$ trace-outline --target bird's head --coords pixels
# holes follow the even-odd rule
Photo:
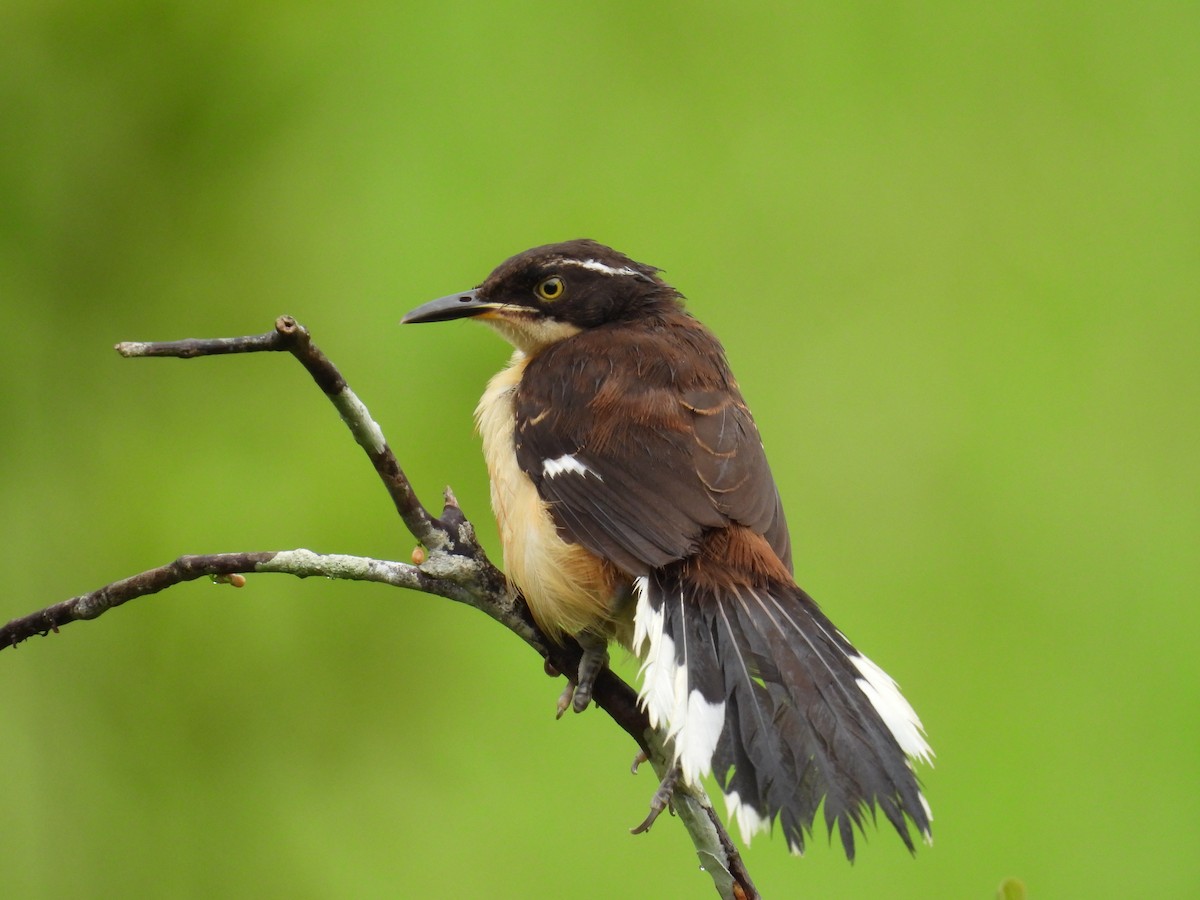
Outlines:
[[[637,262],[597,241],[582,239],[533,248],[510,258],[499,266],[475,289],[433,300],[405,314],[401,323],[433,322],[475,316],[490,324],[527,356],[585,329],[677,310],[682,297],[659,277],[657,268]]]

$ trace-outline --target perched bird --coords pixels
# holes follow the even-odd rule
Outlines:
[[[777,820],[791,851],[801,853],[822,799],[827,827],[838,832],[850,860],[854,854],[854,828],[878,807],[913,850],[908,821],[929,841],[931,815],[910,761],[931,759],[920,721],[891,678],[852,645],[794,580],[788,526],[759,434],[717,339],[684,309],[682,296],[654,269],[592,240],[577,240],[533,248],[504,261],[477,288],[429,302],[404,316],[406,324],[476,317],[493,327],[516,348],[507,367],[491,379],[476,410],[508,577],[524,596],[537,623],[549,636],[574,635],[586,653],[559,706],[585,709],[613,638],[641,659],[641,700],[654,727],[663,727],[673,742],[673,775],[693,784],[713,771],[745,839]]]

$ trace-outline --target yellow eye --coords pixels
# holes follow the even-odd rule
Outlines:
[[[565,291],[565,285],[561,277],[553,276],[545,279],[537,285],[535,291],[539,298],[545,301],[554,301],[560,299],[563,295]]]

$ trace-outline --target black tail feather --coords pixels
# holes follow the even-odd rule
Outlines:
[[[776,580],[716,593],[691,579],[685,566],[675,565],[654,571],[640,586],[639,629],[644,629],[643,618],[661,614],[660,640],[669,638],[672,660],[647,661],[644,697],[650,709],[668,719],[680,755],[708,746],[714,773],[745,836],[778,821],[791,850],[802,853],[822,802],[827,829],[838,832],[848,858],[854,859],[856,827],[861,832],[867,812],[880,809],[911,851],[914,847],[909,822],[928,839],[931,819],[908,756],[928,757],[917,719],[885,674],[859,654],[800,587]],[[701,737],[692,717],[677,715],[694,691],[710,705],[723,704],[723,727],[714,743]],[[668,663],[687,668],[684,700],[646,697],[651,680],[662,680]]]

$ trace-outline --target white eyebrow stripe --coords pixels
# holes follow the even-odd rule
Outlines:
[[[618,268],[603,263],[594,259],[581,260],[565,258],[558,261],[562,264],[571,265],[613,276],[637,276],[642,274],[634,269],[627,266]]]

